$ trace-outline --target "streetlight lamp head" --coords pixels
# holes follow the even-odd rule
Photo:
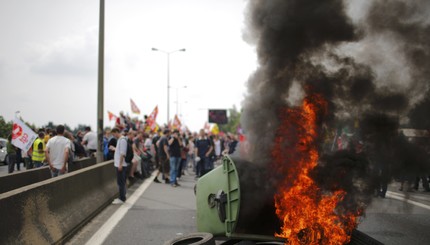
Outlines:
[[[184,52],[187,50],[184,48],[182,49],[178,50]]]
[[[158,51],[158,49],[156,48],[152,48],[152,51]]]

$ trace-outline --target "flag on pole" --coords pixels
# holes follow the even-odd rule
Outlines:
[[[219,132],[219,128],[217,124],[215,123],[212,127],[211,132],[213,135],[217,135],[221,132]]]
[[[11,143],[15,146],[26,152],[30,149],[34,141],[37,137],[37,134],[31,130],[28,126],[19,119],[15,117],[13,124],[12,135],[12,139]]]
[[[112,113],[113,112],[108,111],[108,115],[109,121],[113,121],[112,120],[116,121],[118,118],[117,116]]]
[[[139,109],[133,100],[130,98],[131,110],[132,112],[136,114],[140,114],[140,110]]]
[[[158,105],[157,105],[148,117],[146,122],[148,126],[149,126],[152,131],[156,131],[155,130],[157,127],[156,120],[158,113]]]
[[[176,114],[173,121],[173,129],[177,129],[180,130],[181,128],[181,122]]]

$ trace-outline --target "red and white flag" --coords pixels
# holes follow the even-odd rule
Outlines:
[[[108,111],[108,117],[109,121],[113,121],[112,120],[116,121],[118,117],[112,113],[113,112]]]
[[[15,117],[13,124],[12,135],[12,139],[11,143],[15,146],[26,152],[30,149],[34,141],[37,137],[37,134],[33,131],[24,123],[19,119]]]
[[[136,114],[140,114],[140,110],[139,109],[135,103],[132,99],[130,99],[131,109],[132,112]]]
[[[157,105],[147,119],[147,123],[151,130],[154,132],[157,127],[156,120],[158,113],[158,105]]]

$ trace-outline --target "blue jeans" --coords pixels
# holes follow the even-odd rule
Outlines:
[[[35,168],[38,168],[43,166],[43,163],[38,161],[34,161],[33,164]]]
[[[60,173],[60,170],[58,169],[54,169],[54,171],[51,170],[51,176],[52,178],[66,174],[68,172],[66,168],[66,171],[64,173]]]
[[[117,176],[117,184],[119,188],[119,199],[125,202],[126,200],[126,180],[127,170],[127,166],[123,166],[122,169],[122,171],[119,171],[117,167],[115,167]]]
[[[179,165],[181,158],[179,157],[172,157],[171,155],[170,160],[170,183],[172,184],[176,183],[176,181]]]

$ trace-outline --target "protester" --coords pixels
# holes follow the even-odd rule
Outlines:
[[[91,131],[91,129],[90,127],[86,127],[85,129],[85,133],[83,138],[82,145],[86,146],[86,150],[88,151],[88,155],[93,156],[97,150],[97,135],[95,132]]]
[[[75,147],[74,142],[75,140],[73,135],[69,132],[65,132],[64,135],[65,138],[69,139],[70,143],[69,141],[70,147],[68,160],[68,164],[73,164],[74,161],[76,156],[75,153]]]
[[[228,154],[233,154],[236,150],[238,143],[237,136],[235,135],[230,135],[232,136],[228,136],[230,143],[228,145]]]
[[[115,151],[117,143],[117,141],[120,135],[120,132],[118,128],[113,128],[111,132],[112,138],[109,140],[108,145],[108,151],[107,160],[113,160],[114,158]]]
[[[182,143],[181,146],[181,154],[180,161],[177,173],[177,179],[180,179],[185,173],[185,171],[187,163],[187,157],[189,149],[188,146],[188,140],[185,133],[184,133],[180,139]]]
[[[192,171],[196,172],[195,153],[195,148],[194,144],[195,138],[192,136],[190,136],[188,140],[188,146],[187,144],[188,149],[187,160],[187,166],[189,166],[194,170]]]
[[[182,140],[180,139],[179,132],[178,130],[175,130],[172,135],[169,139],[168,141],[169,149],[170,169],[170,183],[172,187],[175,187],[180,186],[177,181],[178,171],[181,158],[181,152]]]
[[[157,143],[158,148],[158,152],[163,178],[164,179],[166,184],[170,184],[169,176],[170,168],[169,157],[169,153],[168,138],[170,135],[170,130],[166,129],[165,129],[162,136]]]
[[[45,155],[46,160],[50,168],[52,177],[63,175],[67,172],[67,165],[69,157],[70,145],[70,140],[64,137],[65,129],[63,125],[59,125],[56,129],[56,136],[50,138],[46,146]]]
[[[9,160],[8,163],[8,173],[13,173],[14,171],[16,160],[17,148],[11,143],[12,139],[12,135],[9,135],[8,137],[7,148],[7,152]]]
[[[105,161],[109,159],[106,158],[108,158],[109,150],[109,142],[112,137],[111,132],[108,128],[107,130],[105,130],[103,138],[103,157]]]
[[[138,177],[142,178],[142,174],[137,171],[140,167],[141,170],[141,164],[142,160],[141,156],[143,153],[142,149],[144,148],[142,147],[143,141],[143,134],[142,132],[138,132],[136,137],[134,137],[132,145],[134,154],[132,162],[131,169],[129,176],[129,178],[133,179],[136,172],[137,172]]]
[[[128,145],[128,137],[122,135],[118,132],[120,131],[116,129],[112,131],[114,137],[118,139],[116,147],[115,146],[114,162],[117,178],[117,183],[119,190],[119,197],[113,201],[113,204],[123,204],[126,200],[126,180],[127,168],[130,163],[127,163],[125,159],[126,157]],[[132,132],[128,132],[128,136],[132,134]]]
[[[158,180],[158,177],[162,171],[161,165],[160,162],[158,150],[158,146],[157,143],[160,139],[159,132],[160,134],[161,130],[158,130],[158,132],[154,134],[153,138],[152,139],[152,146],[154,154],[155,165],[155,169],[158,170],[158,171],[154,179],[154,182],[158,183],[162,183]]]
[[[215,157],[216,159],[214,160],[217,160],[221,158],[223,149],[223,142],[220,140],[219,135],[215,135],[213,140],[214,146]]]
[[[206,168],[210,163],[209,164],[210,159],[210,155],[213,150],[212,144],[206,135],[203,129],[201,129],[199,133],[199,137],[196,141],[195,146],[195,154],[197,157],[196,161],[197,161],[197,169],[196,175],[197,177],[201,177],[207,172]]]
[[[45,160],[45,143],[44,141],[45,135],[44,131],[39,131],[38,136],[38,138],[33,142],[32,149],[33,147],[32,154],[32,160],[34,167],[38,168],[42,166]]]

